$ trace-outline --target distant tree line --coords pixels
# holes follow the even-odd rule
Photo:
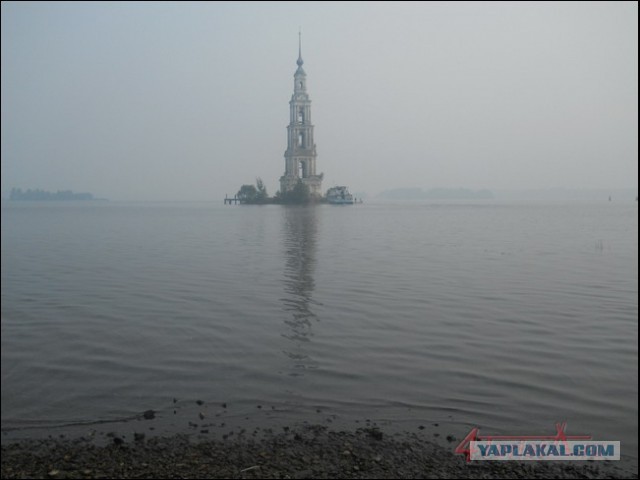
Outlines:
[[[269,197],[265,186],[261,178],[256,178],[256,186],[248,184],[242,185],[236,195],[242,204],[307,204],[311,202],[310,188],[300,180],[299,180],[293,189],[284,193],[277,191],[274,197]]]
[[[380,198],[410,200],[421,199],[446,200],[469,200],[474,199],[481,200],[494,198],[493,193],[489,190],[473,190],[462,188],[433,188],[425,191],[420,188],[397,188],[399,189],[386,190],[378,194]]]
[[[69,190],[53,192],[46,191],[39,189],[32,190],[27,188],[26,192],[19,188],[13,188],[10,193],[9,200],[16,200],[41,201],[73,200],[93,200],[94,198],[91,193],[74,193]]]

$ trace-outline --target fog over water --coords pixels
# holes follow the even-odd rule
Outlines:
[[[568,422],[570,434],[622,442],[622,465],[638,470],[638,2],[1,2],[1,310],[2,444],[16,439],[90,435],[111,442],[110,431],[156,435],[187,433],[196,438],[225,438],[234,429],[281,429],[306,423],[347,430],[376,425],[389,434],[409,432],[453,448],[473,427],[494,435],[549,435],[557,422]],[[272,196],[282,175],[299,38],[311,108],[303,111],[290,139],[314,140],[317,150],[316,172],[325,174],[321,190],[344,184],[361,201],[353,205],[225,205],[222,198],[261,178]],[[38,189],[18,199],[7,200],[13,189]]]
[[[638,190],[638,6],[636,2],[570,3],[122,3],[48,3],[2,2],[2,172],[2,198],[14,187],[85,191],[114,200],[217,200],[261,176],[272,195],[283,172],[289,107],[298,48],[298,29],[300,25],[318,155],[317,170],[325,173],[324,188],[337,184],[348,184],[352,191],[373,194],[391,188],[547,189],[622,188]]]

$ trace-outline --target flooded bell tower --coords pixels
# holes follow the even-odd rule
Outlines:
[[[321,197],[321,185],[323,174],[316,175],[316,146],[314,142],[314,127],[311,123],[311,101],[307,92],[306,73],[302,67],[303,63],[301,52],[301,34],[299,31],[299,56],[297,62],[298,67],[294,75],[294,92],[290,101],[290,122],[287,128],[287,148],[285,152],[285,173],[280,179],[281,194],[293,189],[300,179],[308,186],[311,196],[318,198]]]

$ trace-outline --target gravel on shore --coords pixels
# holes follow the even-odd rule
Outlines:
[[[1,478],[8,478],[638,478],[637,472],[625,471],[613,462],[466,462],[463,456],[453,454],[453,446],[449,450],[415,434],[387,435],[377,429],[359,429],[355,431],[335,431],[323,426],[314,425],[292,428],[284,428],[282,432],[258,438],[242,432],[224,439],[194,441],[192,437],[180,435],[164,438],[146,438],[142,433],[126,440],[114,434],[106,445],[98,445],[91,439],[60,440],[54,439],[20,441],[2,445]]]

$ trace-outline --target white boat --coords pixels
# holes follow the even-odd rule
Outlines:
[[[354,200],[352,194],[348,190],[347,186],[337,186],[331,188],[327,190],[326,199],[329,204],[354,204]]]

